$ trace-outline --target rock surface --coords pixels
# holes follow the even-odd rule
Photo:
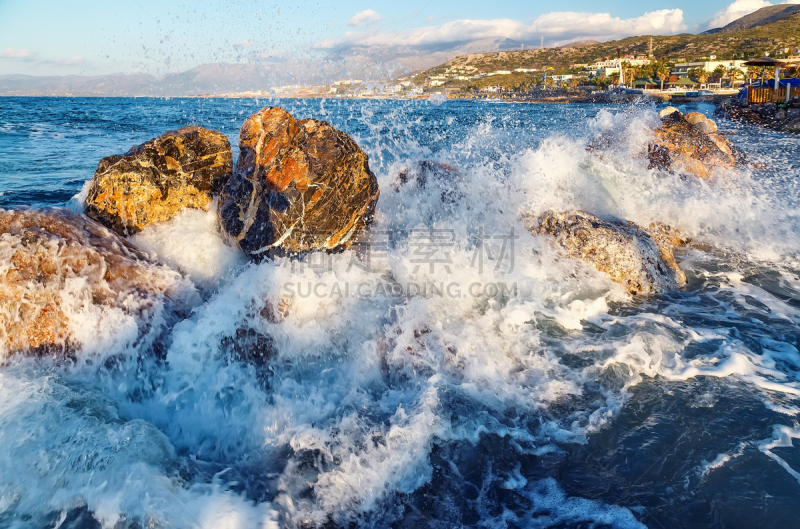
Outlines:
[[[142,324],[141,332],[147,332],[147,319],[161,317],[157,314],[167,297],[181,298],[186,292],[195,293],[176,272],[148,262],[145,256],[124,240],[85,216],[64,209],[42,210],[21,209],[16,211],[0,210],[0,358],[19,351],[43,354],[68,351],[81,347],[81,339],[115,332],[112,324],[104,325],[105,318],[118,323],[121,315],[135,315]]]
[[[662,118],[662,126],[654,131],[654,141],[648,148],[648,156],[651,168],[673,171],[705,179],[709,179],[721,170],[732,170],[746,163],[744,154],[736,148],[724,137],[716,132],[716,124],[700,113],[690,113],[684,116],[679,112],[672,112]]]
[[[198,127],[185,127],[168,133],[131,149],[127,154],[111,156],[101,160],[92,181],[86,204],[86,214],[125,237],[138,232],[148,225],[172,219],[185,208],[207,209],[212,200],[212,192],[222,186],[232,171],[232,154],[229,142],[223,133]]]
[[[368,167],[368,157],[349,136],[325,122],[310,119],[298,121],[282,108],[264,108],[243,123],[240,135],[240,155],[236,170],[221,194],[219,212],[223,229],[247,254],[261,258],[277,255],[290,255],[319,249],[330,250],[346,248],[371,222],[379,194],[377,179]]]
[[[636,224],[617,219],[604,220],[583,211],[574,210],[565,212],[548,211],[531,221],[526,228],[539,235],[552,235],[570,257],[582,259],[624,287],[630,294],[642,294],[661,293],[686,285],[686,277],[676,263],[672,249],[677,240],[667,227],[659,226],[656,236]]]
[[[679,112],[679,109],[676,108],[672,106],[668,106],[660,111],[658,116],[662,119],[675,112]]]
[[[408,186],[416,191],[425,192],[438,192],[441,199],[442,204],[448,207],[455,205],[462,196],[458,186],[463,177],[460,171],[452,165],[431,160],[423,160],[412,164],[401,171],[392,186],[395,192],[400,192],[404,186]]]

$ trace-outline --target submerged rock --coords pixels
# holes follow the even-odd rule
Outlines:
[[[531,221],[527,229],[537,234],[554,236],[558,244],[565,249],[570,257],[584,260],[616,282],[622,284],[630,294],[660,293],[686,285],[686,277],[677,264],[671,249],[680,240],[666,227],[660,225],[656,236],[634,223],[617,219],[604,220],[583,211],[575,210],[564,212],[548,211]]]
[[[185,127],[165,134],[131,149],[127,154],[107,157],[101,160],[92,181],[86,203],[86,214],[125,237],[137,233],[150,224],[171,220],[185,208],[207,209],[212,200],[212,192],[222,186],[232,170],[232,154],[229,142],[223,133],[198,127]]]
[[[224,188],[220,198],[219,213],[224,231],[249,255],[264,257],[275,255],[300,253],[320,249],[330,250],[346,248],[371,222],[379,194],[377,179],[368,167],[368,157],[349,136],[325,122],[310,119],[298,121],[282,108],[264,108],[249,118],[242,126],[240,137],[240,157],[234,174]]]
[[[716,133],[716,124],[701,113],[690,113],[685,116],[678,112],[672,112],[662,117],[662,126],[654,131],[655,140],[648,148],[648,156],[651,168],[673,171],[706,179],[713,177],[715,169],[726,169],[731,170],[746,163],[744,154],[721,135]]]
[[[463,177],[461,172],[456,168],[448,164],[429,160],[422,160],[404,168],[397,176],[392,185],[393,190],[399,193],[406,185],[416,191],[423,191],[433,193],[438,193],[442,204],[447,207],[453,207],[463,196],[458,186]]]
[[[36,354],[67,353],[79,348],[88,341],[120,338],[131,342],[141,340],[145,334],[153,333],[155,320],[161,321],[166,317],[163,310],[167,304],[178,307],[192,301],[196,294],[191,285],[170,269],[152,263],[129,243],[87,217],[64,209],[41,210],[24,209],[15,211],[0,210],[0,357],[25,350]]]

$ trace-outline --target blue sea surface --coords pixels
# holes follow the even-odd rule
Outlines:
[[[650,169],[643,154],[658,122],[658,105],[551,105],[429,100],[57,98],[0,98],[0,209],[66,207],[92,177],[100,159],[125,151],[169,130],[191,125],[219,130],[228,136],[236,159],[241,123],[260,108],[280,105],[298,118],[324,119],[351,136],[366,151],[381,188],[373,232],[398,234],[381,255],[385,268],[377,273],[352,266],[354,252],[334,254],[323,268],[284,260],[250,263],[228,256],[223,242],[189,235],[213,228],[213,212],[186,216],[162,230],[155,228],[130,239],[195,283],[198,302],[182,322],[161,322],[163,362],[132,346],[108,351],[99,336],[74,363],[0,354],[0,528],[243,527],[492,527],[800,528],[800,137],[717,119],[719,128],[756,165],[707,180]],[[692,242],[675,253],[689,284],[664,295],[630,296],[596,270],[566,256],[548,240],[525,230],[525,217],[548,210],[580,209],[639,223],[667,223]],[[373,295],[355,299],[334,296],[329,285],[380,284],[386,281],[456,285],[458,296]],[[277,353],[263,370],[224,358],[222,351],[241,328],[271,334]],[[435,228],[452,234],[451,267],[420,271],[409,231]],[[513,261],[476,271],[474,233],[516,236]],[[455,167],[457,180],[401,186],[398,173],[417,170],[423,160]],[[255,307],[267,299],[286,307],[285,322],[266,322]],[[124,325],[87,311],[83,329],[103,320],[113,336]],[[495,297],[488,285],[515,285],[511,294]],[[680,107],[716,118],[712,105]],[[326,284],[325,288],[303,297],[304,286]],[[70,284],[57,294],[66,297],[81,287]]]

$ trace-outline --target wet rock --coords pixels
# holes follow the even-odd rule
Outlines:
[[[731,170],[746,163],[744,154],[736,148],[722,135],[712,132],[716,130],[716,125],[702,114],[696,113],[687,114],[688,118],[676,111],[662,119],[662,126],[654,130],[654,141],[648,148],[649,166],[706,179],[711,178],[719,169]]]
[[[675,112],[679,112],[680,111],[676,108],[672,106],[668,106],[660,111],[658,116],[662,119]]]
[[[92,181],[86,204],[86,214],[125,237],[138,232],[148,225],[172,219],[185,208],[207,209],[212,200],[212,193],[223,185],[232,171],[232,154],[229,142],[223,133],[198,127],[186,127],[167,133],[131,149],[127,154],[111,156],[101,160]]]
[[[747,107],[739,107],[737,108],[733,108],[728,114],[729,119],[759,125],[764,124],[764,118],[757,112]]]
[[[795,120],[785,124],[782,128],[783,131],[787,132],[796,133],[800,133],[800,119],[796,119],[798,120]]]
[[[223,338],[221,345],[223,353],[227,356],[229,360],[251,364],[260,367],[265,366],[275,355],[274,339],[270,336],[259,332],[249,327],[243,327],[236,330],[235,336]]]
[[[85,216],[63,209],[41,210],[23,209],[15,211],[0,210],[0,358],[13,353],[25,351],[36,354],[67,353],[81,347],[82,341],[114,332],[113,326],[125,316],[135,316],[134,330],[139,323],[140,338],[151,331],[152,320],[166,317],[160,311],[168,304],[187,309],[197,292],[173,270],[154,264],[125,240]]]
[[[219,213],[223,229],[242,250],[252,256],[265,257],[296,254],[318,249],[331,250],[344,249],[371,223],[379,193],[377,179],[369,169],[367,156],[350,137],[327,123],[310,119],[298,121],[282,108],[264,108],[249,118],[242,127],[240,137],[240,157],[234,174],[224,188],[220,198]]]
[[[406,186],[411,186],[421,191],[429,191],[438,193],[442,203],[448,206],[454,205],[462,196],[457,187],[462,177],[458,169],[450,165],[430,160],[423,160],[403,169],[398,175],[392,186],[395,192],[399,192]]]
[[[692,112],[684,115],[684,119],[698,130],[706,134],[709,134],[717,132],[717,126],[715,122],[707,117],[706,115],[698,112]]]
[[[630,294],[642,294],[661,293],[686,285],[686,277],[677,265],[672,250],[676,240],[670,238],[670,230],[662,226],[658,227],[658,235],[654,237],[651,233],[634,223],[613,218],[604,220],[583,211],[574,210],[565,212],[548,211],[534,219],[530,219],[527,228],[536,234],[554,236],[558,244],[563,247],[571,258],[581,258],[616,282],[621,284]]]

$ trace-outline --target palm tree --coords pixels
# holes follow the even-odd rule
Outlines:
[[[747,68],[747,72],[746,72],[748,79],[752,80],[758,78],[761,72],[761,68],[752,66],[751,66]]]
[[[735,67],[732,67],[727,70],[727,74],[731,82],[731,86],[733,87],[736,83],[737,79],[742,75],[742,71]]]
[[[642,75],[642,68],[632,66],[627,69],[628,76],[626,76],[626,79],[633,88],[634,81]]]
[[[620,74],[618,72],[614,72],[608,76],[608,78],[611,84],[617,85],[618,83],[620,78]]]
[[[698,69],[696,73],[696,79],[700,84],[701,89],[703,85],[704,84],[708,81],[709,77],[709,72],[708,72],[704,69]]]
[[[712,73],[712,79],[713,79],[717,82],[721,82],[722,77],[726,74],[726,70],[724,66],[720,65],[716,67]]]
[[[659,63],[654,69],[655,76],[661,81],[661,89],[663,92],[664,84],[665,80],[669,79],[671,72],[667,65],[663,63]]]

